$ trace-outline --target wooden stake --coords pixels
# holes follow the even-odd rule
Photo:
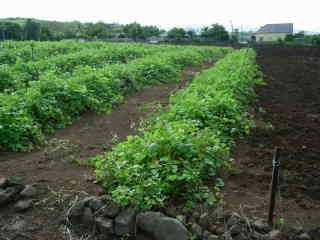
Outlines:
[[[278,187],[279,170],[280,166],[279,155],[279,148],[276,147],[274,153],[272,164],[273,166],[272,179],[271,184],[270,201],[268,219],[268,224],[271,226],[273,226],[273,218],[275,205],[276,201],[275,199]]]

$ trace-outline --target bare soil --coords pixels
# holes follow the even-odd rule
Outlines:
[[[167,105],[169,101],[169,96],[174,92],[184,87],[193,76],[201,71],[201,68],[188,68],[183,71],[180,82],[147,87],[139,92],[127,97],[124,102],[110,113],[102,115],[91,112],[85,113],[78,121],[64,129],[59,130],[49,138],[47,146],[29,153],[22,153],[2,152],[0,156],[0,177],[5,177],[26,184],[35,184],[40,191],[32,209],[20,214],[15,213],[12,208],[0,208],[0,239],[38,239],[45,240],[64,239],[64,229],[59,229],[66,213],[69,205],[77,196],[94,195],[103,195],[103,189],[96,184],[93,169],[79,164],[83,159],[103,153],[111,147],[114,139],[123,140],[130,134],[134,134],[140,121],[156,109],[156,104]],[[208,68],[213,64],[205,63],[203,68]]]
[[[256,103],[256,127],[248,139],[239,140],[236,144],[233,154],[235,169],[226,176],[224,193],[226,208],[241,212],[249,216],[267,218],[270,185],[272,169],[272,159],[274,148],[279,146],[280,150],[281,170],[280,187],[277,199],[277,207],[275,213],[275,219],[283,218],[285,224],[307,227],[320,227],[320,221],[320,52],[320,48],[274,47],[258,47],[258,61],[265,76],[266,85],[257,88],[258,99]]]

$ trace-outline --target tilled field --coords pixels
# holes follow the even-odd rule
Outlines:
[[[281,171],[280,186],[277,202],[276,219],[285,224],[308,227],[319,227],[320,223],[320,98],[320,50],[315,48],[261,47],[257,49],[258,61],[265,76],[266,85],[256,89],[258,96],[256,111],[257,126],[250,138],[238,141],[233,155],[237,169],[227,177],[224,193],[227,206],[235,210],[239,210],[248,215],[266,218],[268,209],[269,195],[269,186],[271,179],[273,150],[276,146],[280,148]]]
[[[256,127],[249,138],[238,140],[233,151],[235,167],[224,175],[225,185],[223,192],[225,205],[214,210],[195,210],[192,214],[181,209],[165,209],[167,215],[176,217],[177,213],[186,215],[191,223],[195,220],[200,224],[188,224],[192,234],[202,236],[198,239],[209,239],[204,229],[208,229],[220,239],[229,239],[227,233],[238,230],[236,236],[247,236],[239,233],[246,232],[256,240],[256,236],[264,236],[273,239],[270,234],[260,235],[255,231],[251,231],[251,223],[257,220],[266,219],[267,215],[272,167],[272,157],[274,148],[279,146],[281,166],[280,190],[278,194],[275,216],[278,227],[291,226],[316,229],[320,224],[320,177],[319,173],[320,161],[320,50],[311,48],[261,47],[257,49],[258,56],[257,60],[265,76],[266,85],[256,88],[258,97],[252,113],[255,115]],[[38,193],[33,193],[33,189],[19,193],[24,198],[28,199],[28,195],[33,195],[33,207],[12,205],[0,209],[0,239],[76,239],[66,227],[66,217],[70,211],[70,205],[87,196],[104,194],[104,190],[97,183],[92,169],[81,165],[81,161],[109,149],[116,142],[135,132],[138,122],[156,109],[156,103],[167,104],[169,95],[185,85],[188,79],[201,70],[200,68],[188,68],[183,72],[181,84],[171,83],[146,88],[142,91],[130,96],[110,114],[100,115],[88,112],[78,121],[67,128],[56,131],[45,148],[29,153],[2,153],[0,159],[2,174],[11,181],[26,184],[35,184]],[[251,237],[235,238],[230,239],[251,239]],[[84,240],[87,237],[81,234]],[[29,204],[27,199],[24,203]],[[218,224],[217,219],[221,220]]]

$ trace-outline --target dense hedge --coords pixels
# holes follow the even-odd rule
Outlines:
[[[242,136],[248,133],[252,124],[250,117],[247,112],[250,101],[255,97],[253,86],[262,82],[255,60],[255,53],[251,48],[232,52],[217,63],[215,67],[197,76],[187,89],[180,91],[171,98],[169,109],[150,118],[142,127],[139,134],[135,136],[129,136],[127,140],[117,145],[104,156],[98,156],[89,160],[96,168],[96,175],[106,189],[110,191],[115,200],[124,206],[131,205],[140,208],[148,208],[164,205],[170,200],[183,200],[189,203],[200,201],[211,204],[216,201],[216,189],[224,183],[218,177],[219,170],[228,165],[230,149],[233,143],[234,138]],[[211,185],[205,184],[208,182],[214,183]]]
[[[184,66],[191,65],[198,65],[208,58],[215,59],[219,58],[226,54],[230,49],[221,48],[177,47],[169,47],[169,51],[150,56],[132,61],[127,64],[106,65],[105,67],[99,68],[87,66],[77,69],[72,76],[66,77],[62,77],[53,72],[48,72],[41,77],[40,81],[35,81],[31,82],[31,86],[25,89],[20,89],[13,93],[9,94],[0,94],[0,148],[18,151],[19,150],[27,150],[38,144],[43,142],[45,133],[49,133],[58,128],[62,128],[69,124],[83,112],[89,109],[97,111],[107,111],[111,109],[114,104],[120,102],[125,94],[131,91],[139,89],[147,85],[163,82],[175,81],[179,80],[179,74]]]

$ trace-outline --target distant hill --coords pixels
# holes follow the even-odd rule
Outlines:
[[[0,20],[0,40],[49,40],[76,39],[82,38],[89,39],[113,39],[121,41],[124,39],[128,39],[136,41],[146,40],[152,37],[159,37],[164,31],[155,26],[143,26],[138,23],[133,23],[125,25],[114,23],[106,23],[102,22],[92,23],[83,23],[76,21],[65,22],[42,20],[30,18],[4,18]]]
[[[69,32],[67,31],[72,32],[77,31],[83,25],[81,22],[77,21],[67,22],[55,21],[43,20],[31,18],[2,18],[4,19],[0,19],[0,22],[7,22],[16,23],[23,27],[29,19],[35,22],[40,24],[43,28],[48,28],[50,31],[55,32],[62,32],[60,33]]]

